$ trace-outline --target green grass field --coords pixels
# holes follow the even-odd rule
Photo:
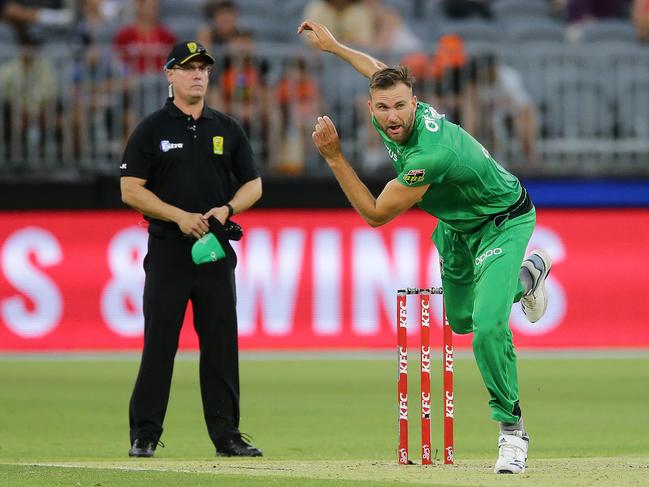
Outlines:
[[[190,358],[177,361],[163,440],[165,444],[152,460],[128,458],[127,404],[138,365],[138,358],[29,360],[0,359],[0,486],[135,486],[140,485],[217,486],[356,486],[429,485],[640,486],[649,484],[649,354],[631,358],[520,358],[522,405],[531,439],[527,472],[519,476],[497,476],[491,473],[496,454],[497,426],[489,418],[486,396],[472,358],[463,358],[456,361],[456,465],[398,467],[396,463],[396,364],[392,355],[324,356],[310,360],[285,354],[277,357],[248,355],[242,359],[242,430],[253,435],[255,444],[264,450],[264,458],[247,460],[215,458],[202,418],[196,359]],[[417,371],[415,362],[411,362],[411,457],[418,462]],[[434,404],[433,445],[441,450],[441,399]],[[433,374],[435,395],[441,397],[440,374]]]

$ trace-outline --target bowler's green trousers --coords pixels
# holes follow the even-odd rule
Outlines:
[[[455,333],[462,334],[473,332],[473,348],[475,359],[485,385],[490,395],[490,405],[493,419],[504,423],[515,423],[519,421],[517,367],[509,321],[512,303],[519,301],[525,291],[519,279],[520,268],[525,255],[526,248],[535,226],[536,213],[533,209],[513,219],[498,219],[487,222],[475,232],[468,234],[456,232],[440,221],[433,235],[433,240],[440,254],[444,300],[449,323]]]

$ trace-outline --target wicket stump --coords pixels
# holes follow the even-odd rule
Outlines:
[[[418,288],[401,289],[397,291],[398,391],[398,430],[399,434],[398,463],[405,465],[414,463],[409,460],[408,433],[408,373],[407,316],[407,295],[420,295],[420,364],[421,368],[420,379],[421,451],[422,465],[432,465],[431,442],[431,357],[430,334],[430,294],[443,294],[442,288],[431,287],[422,289]],[[444,464],[453,464],[454,458],[453,418],[454,410],[453,383],[453,355],[452,332],[443,306],[443,333],[442,348],[443,370],[443,396]]]

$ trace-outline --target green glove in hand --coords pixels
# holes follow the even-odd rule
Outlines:
[[[213,233],[209,232],[194,243],[191,250],[192,260],[197,265],[218,261],[226,256],[224,249]]]

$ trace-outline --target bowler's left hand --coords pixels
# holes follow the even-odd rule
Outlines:
[[[341,155],[340,140],[335,126],[331,119],[327,116],[318,117],[314,132],[312,134],[313,141],[320,154],[326,159],[332,158]]]

